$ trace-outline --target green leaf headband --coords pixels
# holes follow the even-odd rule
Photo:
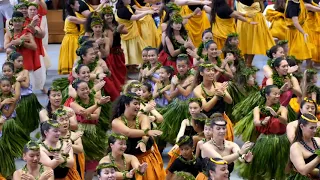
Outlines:
[[[60,91],[62,88],[59,86],[51,86],[49,89],[49,90],[54,91]]]
[[[25,18],[23,17],[13,17],[12,20],[14,22],[21,22],[25,21]]]
[[[105,6],[106,7],[102,8],[101,13],[104,14],[113,14],[113,6],[107,6],[109,5]]]
[[[211,63],[207,64],[203,63],[198,66],[206,68],[211,68],[215,66],[215,65]]]
[[[53,120],[49,120],[45,122],[47,123],[51,126],[55,128],[59,128],[60,124],[57,122],[53,122]]]
[[[135,99],[140,101],[141,100],[140,97],[133,95],[129,94],[125,94],[126,97],[131,97],[129,98]]]
[[[38,4],[37,3],[29,2],[27,4],[28,7],[33,6],[37,8],[38,8]]]
[[[180,54],[176,57],[181,58],[188,58],[188,55],[186,54]]]
[[[101,163],[103,164],[99,164],[96,169],[97,170],[101,170],[107,168],[112,168],[116,169],[117,167],[115,164],[111,163]]]
[[[126,140],[129,138],[125,136],[120,134],[112,133],[109,135],[115,138],[115,139],[122,140]]]
[[[231,33],[226,36],[228,37],[238,37],[240,35],[237,33]]]
[[[57,110],[53,112],[54,115],[58,117],[60,117],[66,115],[67,115],[67,111],[61,108],[58,108]]]
[[[179,142],[175,144],[177,144],[179,147],[182,143],[183,144],[189,140],[190,138],[190,136],[185,136],[185,138]]]
[[[196,178],[192,175],[188,173],[183,171],[178,171],[180,172],[176,171],[174,173],[177,177],[181,177],[185,180],[195,180]]]
[[[244,68],[241,72],[241,74],[245,76],[247,78],[251,75],[257,72],[258,70],[256,67],[252,68],[254,67],[250,68]]]
[[[27,149],[29,150],[38,151],[40,148],[39,144],[35,141],[29,141],[26,145]]]
[[[312,74],[317,74],[317,71],[313,69],[307,69],[307,73]]]
[[[193,120],[200,121],[205,121],[205,122],[209,119],[207,118],[193,118]]]
[[[276,43],[279,45],[283,45],[288,43],[288,40],[281,40]]]
[[[131,88],[141,88],[142,86],[142,84],[138,83],[133,83],[128,86]]]
[[[20,3],[15,5],[14,6],[14,10],[16,11],[21,8],[24,7],[28,8],[26,7],[28,7],[28,2],[24,1],[20,1]]]
[[[98,12],[94,11],[93,13],[92,11],[92,17],[91,15],[92,20],[90,26],[92,27],[96,25],[102,25],[103,23],[103,21],[101,17],[100,17]]]
[[[191,98],[187,101],[190,101],[188,103],[194,102],[201,103],[202,103],[201,98]]]
[[[179,13],[181,9],[182,8],[173,2],[169,2],[166,6],[169,10],[174,11],[178,11]]]
[[[175,12],[171,17],[172,21],[175,23],[182,23],[183,22],[183,18],[179,13]]]

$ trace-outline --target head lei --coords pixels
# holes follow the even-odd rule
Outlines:
[[[288,43],[288,40],[281,40],[277,42],[278,46],[279,44],[280,46]]]
[[[27,3],[28,7],[33,6],[37,8],[38,8],[38,4],[33,2],[29,2]]]
[[[180,54],[176,57],[181,58],[186,58],[187,60],[188,56],[188,55],[183,53],[181,54]]]
[[[310,113],[307,113],[310,115],[314,117],[316,119],[310,119],[306,117],[302,114],[301,117],[302,118],[307,121],[309,122],[316,123],[318,122],[318,120],[316,116]]]
[[[102,25],[103,24],[103,20],[102,19],[99,15],[98,12],[94,11],[93,13],[92,11],[92,17],[91,15],[92,20],[90,26],[92,27],[96,25]]]
[[[109,5],[106,6],[101,9],[101,13],[104,14],[113,14],[113,6],[107,6]]]
[[[53,120],[51,119],[45,122],[48,123],[51,127],[58,128],[59,128],[60,124],[57,122],[53,122]]]
[[[240,35],[237,33],[231,33],[226,36],[231,38],[232,37],[238,37]]]
[[[28,1],[21,0],[20,3],[19,3],[15,5],[14,4],[14,9],[15,11],[23,7],[26,7],[27,9],[28,5]]]
[[[258,70],[259,72],[259,69],[255,67],[256,68],[244,68],[241,72],[241,74],[245,76],[247,78],[251,75],[257,72]]]
[[[316,103],[313,99],[306,97],[303,99],[305,102],[312,103]]]
[[[26,144],[26,148],[29,150],[38,151],[40,148],[39,144],[37,143],[39,142],[34,141],[30,141]]]
[[[168,9],[174,12],[176,12],[174,11],[180,12],[181,9],[182,8],[173,2],[169,2],[166,6]]]
[[[25,21],[25,18],[23,17],[12,17],[11,21],[12,20],[14,22],[21,22]]]
[[[127,93],[128,94],[124,94],[125,96],[130,98],[135,99],[139,101],[141,100],[139,96]]]
[[[219,161],[215,161],[213,158],[209,158],[211,159],[209,160],[215,164],[219,165],[223,165],[228,164],[227,161],[223,160]]]
[[[179,147],[182,143],[183,144],[189,140],[190,138],[190,136],[185,136],[185,138],[175,144],[177,144]]]
[[[183,171],[178,171],[180,172],[176,171],[174,173],[177,177],[181,177],[185,180],[195,180],[196,179],[193,175]]]
[[[200,67],[207,68],[211,68],[215,66],[215,65],[211,63],[207,64],[208,63],[203,63],[199,65]]]
[[[60,117],[66,115],[67,115],[67,111],[62,108],[59,108],[53,112],[54,115],[58,117]]]
[[[317,74],[317,71],[313,69],[308,69],[306,70],[308,74]]]
[[[130,84],[129,87],[130,88],[141,88],[142,86],[142,84],[140,83],[136,83],[134,82]]]
[[[183,21],[183,17],[177,12],[175,12],[171,17],[172,21],[175,23],[182,23]]]
[[[125,136],[120,134],[112,133],[109,135],[111,136],[118,140],[126,140],[129,138]]]
[[[111,163],[102,163],[98,165],[96,169],[97,170],[101,170],[107,168],[112,168],[116,169],[117,167],[115,164]]]
[[[191,118],[194,120],[204,122],[206,123],[208,119],[209,118]]]
[[[62,88],[59,86],[54,86],[54,85],[50,87],[49,90],[54,91],[61,91]]]
[[[187,101],[190,101],[187,103],[196,102],[201,104],[202,103],[201,98],[191,98]]]

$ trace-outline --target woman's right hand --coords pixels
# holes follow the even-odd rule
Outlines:
[[[155,137],[161,135],[162,135],[163,132],[159,130],[149,130],[147,134],[148,136],[152,136]]]
[[[283,92],[285,92],[289,90],[289,83],[287,82],[279,89]]]
[[[41,175],[39,179],[40,180],[47,180],[52,177],[53,177],[54,174],[52,169],[48,170],[47,170],[43,173]]]
[[[13,98],[7,98],[5,99],[0,103],[4,104],[2,105],[11,104],[15,102],[15,99]]]
[[[23,173],[21,176],[21,180],[35,180],[35,179],[31,174],[27,173]]]
[[[126,173],[126,178],[130,179],[133,178],[136,170],[134,167],[133,169]]]
[[[102,104],[100,105],[108,103],[110,100],[110,96],[105,96],[101,97],[101,99],[99,100],[99,104]]]
[[[254,144],[252,142],[248,141],[244,143],[239,152],[242,156],[243,155],[247,153],[252,147]]]

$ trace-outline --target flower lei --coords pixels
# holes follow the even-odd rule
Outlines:
[[[222,62],[220,57],[218,55],[216,58],[217,64],[215,64],[219,67],[221,67]],[[204,58],[204,59],[207,63],[209,60],[209,59],[207,54]]]
[[[192,74],[191,70],[188,70],[187,73],[186,73],[183,75],[182,76],[179,72],[177,75],[177,78],[180,80],[184,80],[185,79]]]
[[[277,86],[279,88],[280,88],[285,84],[284,79],[289,78],[291,78],[291,75],[288,74],[288,75],[280,77],[278,74],[279,73],[273,73],[272,77],[273,81],[273,84]]]
[[[88,104],[86,104],[81,100],[79,96],[77,96],[77,98],[75,100],[80,106],[86,109],[90,107],[95,104],[94,98],[94,94],[92,93],[89,94],[89,99],[90,99]]]
[[[185,164],[190,165],[195,165],[196,163],[196,159],[197,159],[195,155],[193,155],[193,159],[189,160],[185,160],[181,155],[177,157],[179,158],[178,159]]]
[[[178,171],[180,172],[176,171],[173,173],[178,177],[180,177],[185,180],[195,180],[196,179],[193,175],[187,174],[187,173],[183,171]]]
[[[98,60],[94,60],[96,61],[90,63],[87,65],[85,66],[89,66],[88,67],[91,73],[92,72],[95,70],[95,69],[98,63]],[[83,64],[84,64],[83,61],[82,57],[78,62],[78,65]]]
[[[38,177],[35,178],[35,180],[39,180],[40,177],[43,172],[44,172],[44,168],[43,164],[40,163],[40,166],[39,173]],[[27,167],[27,165],[25,165],[22,170],[23,171],[26,173],[30,172],[29,171]]]
[[[63,142],[61,139],[60,142],[61,146],[57,148],[48,147],[44,142],[41,142],[41,144],[44,148],[50,152],[60,152],[62,148],[63,144]]]
[[[128,126],[128,121],[124,115],[121,116],[122,121],[124,121],[125,125]],[[137,121],[135,123],[136,129],[139,129],[140,126],[139,121],[137,116],[135,121]]]
[[[260,113],[266,116],[272,116],[272,115],[269,110],[266,110],[266,106],[264,105],[260,106],[259,105],[260,111]],[[270,107],[276,112],[278,112],[278,111],[280,107],[280,103],[279,103],[277,104],[276,104]]]
[[[109,158],[112,164],[115,165],[115,169],[118,171],[120,171],[120,170],[117,166],[115,162],[115,160],[111,153],[108,153]],[[127,167],[126,161],[124,155],[122,155],[123,165],[124,163],[124,168],[126,171]]]

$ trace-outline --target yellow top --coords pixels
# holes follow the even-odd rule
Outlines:
[[[255,13],[260,13],[261,11],[260,3],[259,2],[255,2],[250,6],[248,6],[239,2],[237,5],[237,11],[241,13],[246,14],[250,17],[250,16],[254,16],[257,14]]]
[[[68,18],[66,18],[65,21],[64,26],[64,30],[65,34],[72,34],[79,35],[79,31],[76,24],[73,23],[68,20]]]
[[[305,7],[305,5],[303,1],[304,0],[299,0],[300,8],[300,13],[298,17],[299,24],[302,25],[303,25],[305,21],[307,18],[307,13],[308,13]],[[293,22],[291,18],[286,18],[285,21],[286,21],[286,25],[290,28],[295,28],[295,25],[294,27]],[[286,12],[288,5],[289,0],[287,0],[286,5],[285,13],[283,14],[286,14]]]
[[[84,35],[85,33],[85,26],[82,24],[80,24],[80,35]],[[81,14],[77,12],[75,13],[77,18],[83,19],[87,18]],[[94,10],[94,8],[90,5],[84,1],[82,0],[86,5],[88,5],[90,12],[93,12]]]
[[[121,24],[125,25],[125,26],[128,31],[128,33],[126,34],[121,34],[121,40],[125,40],[124,41],[132,39],[138,36],[139,36],[139,31],[138,26],[136,21],[133,21],[119,18],[116,14],[116,21],[117,21]],[[126,8],[133,14],[134,14],[130,6],[131,5],[126,5]]]

